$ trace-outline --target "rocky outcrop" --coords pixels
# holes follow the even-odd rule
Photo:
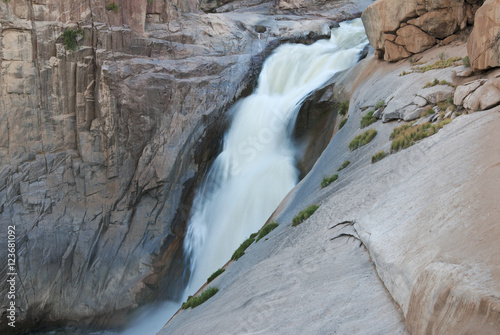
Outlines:
[[[475,70],[483,70],[494,67],[500,66],[500,0],[487,0],[481,8],[476,12],[475,19],[476,23],[469,37],[467,48],[471,66]]]
[[[482,2],[481,0],[449,0],[445,1],[437,0],[426,1],[414,0],[407,1],[389,0],[378,0],[363,12],[362,18],[371,44],[375,47],[377,57],[389,61],[397,61],[425,50],[469,25],[474,24],[474,15]]]
[[[122,325],[132,309],[156,299],[175,298],[180,294],[183,266],[182,242],[194,189],[216,152],[227,121],[225,112],[236,99],[248,93],[264,59],[277,45],[287,40],[303,41],[315,36],[325,36],[336,22],[357,15],[362,9],[348,1],[337,2],[327,16],[311,11],[306,17],[293,15],[278,19],[273,16],[274,3],[250,0],[248,15],[240,15],[248,1],[227,3],[224,14],[200,14],[198,1],[170,0],[141,1],[119,0],[117,12],[107,9],[105,0],[48,2],[0,1],[0,180],[0,233],[5,236],[8,225],[16,225],[17,246],[18,300],[17,328],[20,332],[42,326],[63,324],[102,327]],[[75,32],[76,50],[66,50],[63,34],[66,30]],[[2,298],[0,313],[4,317],[7,306],[6,285],[0,291]],[[238,14],[230,11],[231,5],[241,4]],[[256,26],[265,27],[263,32],[256,32]],[[0,256],[5,257],[5,248],[0,248]]]
[[[454,95],[454,103],[457,105],[462,106],[468,110],[473,111],[490,109],[500,104],[500,78],[494,78],[489,80],[483,79],[478,79],[458,87]]]

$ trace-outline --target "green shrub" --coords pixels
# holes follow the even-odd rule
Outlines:
[[[82,29],[72,30],[73,29],[68,29],[62,34],[63,42],[64,45],[66,50],[76,51],[77,45],[78,45],[77,40],[78,37],[81,36],[84,38],[85,35]]]
[[[450,97],[444,101],[437,103],[437,105],[440,109],[442,111],[446,111],[450,106],[454,112],[456,108],[456,107],[453,102],[453,97]]]
[[[413,145],[417,142],[425,138],[435,134],[440,129],[451,121],[451,119],[446,119],[436,124],[426,123],[413,127],[410,125],[404,125],[394,129],[391,135],[391,139],[394,141],[391,144],[391,152],[396,152],[400,150],[405,149]]]
[[[372,156],[371,161],[373,163],[375,163],[381,160],[386,157],[386,154],[384,150],[377,152],[376,154]]]
[[[245,250],[255,241],[255,238],[253,237],[249,237],[248,239],[243,242],[233,254],[231,258],[231,260],[237,261],[240,258],[245,254]]]
[[[336,174],[329,177],[324,176],[322,181],[321,184],[321,188],[323,188],[329,185],[333,182],[337,180],[338,179],[338,175]]]
[[[278,226],[278,224],[277,223],[273,221],[265,226],[264,227],[259,234],[256,240],[256,243],[262,238],[264,237]]]
[[[207,284],[214,280],[217,277],[225,271],[225,269],[221,268],[219,269],[212,274],[207,280]]]
[[[183,309],[194,308],[200,305],[216,294],[219,290],[215,287],[211,287],[201,293],[201,295],[197,297],[189,296],[186,302],[183,303],[181,308]]]
[[[371,142],[376,135],[377,135],[377,131],[373,129],[370,129],[357,136],[351,141],[349,145],[349,149],[352,151]]]
[[[256,237],[258,235],[258,231],[257,233],[252,233],[249,238],[251,239]]]
[[[462,59],[464,66],[469,67],[470,67],[470,61],[469,56],[467,56],[463,58]]]
[[[360,127],[363,128],[364,128],[376,122],[377,120],[374,116],[373,118],[374,111],[370,111],[364,116],[362,118],[360,122]]]
[[[320,207],[316,205],[311,205],[311,206],[304,210],[298,213],[298,215],[293,218],[292,222],[292,226],[296,226],[300,224],[306,220],[311,216],[313,215],[315,211]]]
[[[347,114],[349,107],[349,101],[344,102],[340,103],[339,108],[339,114],[343,116],[345,116]]]
[[[340,171],[347,167],[351,162],[347,160],[347,161],[344,162],[338,170],[339,171]]]
[[[345,119],[341,121],[339,126],[339,130],[345,125],[348,120],[348,118]]]
[[[381,100],[377,102],[374,106],[374,110],[377,110],[385,106],[385,100]]]
[[[117,3],[113,1],[113,2],[107,4],[105,8],[107,9],[105,10],[111,11],[111,10],[117,13],[118,13],[119,9],[119,7]]]

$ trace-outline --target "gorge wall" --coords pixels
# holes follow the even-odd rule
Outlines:
[[[0,233],[5,236],[8,225],[16,226],[18,271],[18,331],[65,324],[100,328],[123,325],[131,310],[156,299],[177,298],[180,293],[183,266],[182,243],[194,189],[217,150],[227,121],[228,109],[237,98],[248,93],[264,59],[276,46],[285,41],[306,41],[327,35],[336,22],[358,16],[371,1],[236,1],[230,2],[153,0],[147,1],[117,0],[117,11],[107,9],[105,0],[69,1],[38,0],[24,1],[0,1]],[[63,32],[75,31],[77,46],[74,51],[66,49]],[[0,313],[5,317],[8,300],[4,297],[8,286],[1,286],[2,303]],[[2,323],[0,330],[5,331],[6,324]]]

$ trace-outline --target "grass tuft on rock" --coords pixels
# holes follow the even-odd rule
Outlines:
[[[386,154],[384,150],[377,152],[376,154],[372,156],[371,161],[373,163],[375,163],[381,160],[386,157]]]
[[[377,110],[385,106],[385,100],[381,100],[377,102],[374,106],[374,110]]]
[[[113,1],[113,2],[107,4],[105,8],[107,9],[105,10],[111,11],[115,11],[113,12],[118,13],[119,11],[119,7],[117,3]]]
[[[374,111],[370,111],[364,116],[362,118],[360,122],[360,127],[363,128],[364,128],[376,122],[377,120],[374,116],[373,118]]]
[[[373,140],[377,134],[377,131],[374,129],[370,129],[357,136],[351,141],[349,145],[349,149],[352,151],[358,148],[367,144]]]
[[[470,61],[469,56],[465,56],[467,57],[462,58],[462,63],[463,61],[464,66],[469,67],[470,67]]]
[[[422,87],[424,88],[433,87],[437,85],[447,85],[453,87],[455,87],[455,85],[445,80],[443,80],[439,81],[436,77],[432,82],[427,82],[425,86]]]
[[[442,59],[438,61],[433,64],[412,67],[411,69],[415,72],[423,73],[432,70],[445,68],[458,65],[457,63],[462,59],[458,57],[453,57],[446,59]]]
[[[327,187],[329,185],[333,182],[337,180],[339,175],[335,174],[329,177],[325,176],[324,176],[322,181],[321,184],[321,188]]]
[[[201,295],[197,297],[189,296],[186,302],[183,303],[181,308],[183,309],[194,308],[202,304],[217,293],[219,290],[215,287],[211,287],[206,290],[200,294]]]
[[[339,126],[339,130],[345,125],[348,119],[347,117],[346,119],[345,119],[341,121]]]
[[[340,171],[346,168],[351,162],[347,160],[347,161],[344,162],[338,170],[339,171]]]
[[[255,237],[253,237],[251,236],[240,245],[233,254],[231,258],[231,260],[237,261],[240,258],[245,254],[245,250],[255,241]]]
[[[343,116],[345,116],[347,114],[349,107],[349,101],[347,101],[339,104],[339,114]]]
[[[426,123],[413,127],[410,125],[405,125],[395,128],[392,133],[390,138],[394,140],[391,144],[391,152],[396,152],[400,150],[405,149],[413,145],[417,142],[436,133],[443,127],[451,121],[451,119],[446,119],[436,124]]]
[[[264,227],[259,234],[256,240],[256,243],[262,238],[264,237],[277,227],[278,227],[278,223],[277,223],[273,221],[265,226]]]
[[[225,269],[221,268],[216,271],[210,276],[209,276],[207,280],[207,284],[214,280],[217,277],[225,271]]]
[[[320,207],[316,205],[311,205],[311,206],[304,210],[298,213],[298,215],[293,218],[292,222],[292,226],[294,226],[294,227],[300,224],[306,220],[311,216],[313,215],[315,211]]]

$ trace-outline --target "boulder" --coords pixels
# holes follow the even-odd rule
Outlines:
[[[468,41],[467,46],[467,50],[470,60],[471,67],[475,70],[482,70],[494,67],[500,66],[500,0],[486,0],[482,7],[478,9],[475,15],[475,24]]]
[[[459,29],[464,17],[464,7],[461,5],[450,8],[435,10],[424,14],[417,18],[408,21],[409,24],[417,26],[427,33],[440,39],[443,39],[451,35]]]
[[[453,97],[455,90],[453,87],[446,85],[437,85],[435,86],[421,89],[417,95],[422,97],[430,103],[435,104],[437,103]]]
[[[463,104],[465,108],[476,111],[479,110],[485,110],[491,108],[500,104],[500,78],[496,78],[490,80],[483,85],[477,89],[465,99]]]
[[[412,53],[418,53],[423,51],[431,47],[436,44],[436,39],[415,26],[410,24],[405,26],[397,31],[397,38],[395,39],[395,43],[404,46],[406,50]]]
[[[412,102],[416,105],[420,107],[423,107],[427,105],[428,104],[427,100],[422,97],[417,95]]]
[[[393,62],[411,56],[411,53],[409,52],[402,46],[386,40],[384,44],[385,48],[384,60]]]
[[[479,79],[457,87],[455,91],[454,98],[454,104],[457,105],[463,105],[464,99],[473,92],[480,86],[484,84],[487,81],[483,79]]]

